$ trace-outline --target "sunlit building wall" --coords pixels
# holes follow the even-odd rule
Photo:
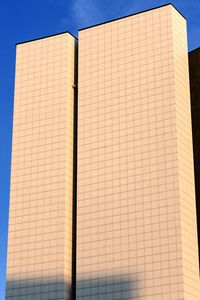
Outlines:
[[[71,299],[72,264],[72,229],[73,187],[73,170],[74,148],[73,144],[74,134],[74,86],[76,75],[76,39],[67,33],[57,35],[17,45],[14,112],[12,158],[11,186],[9,224],[8,251],[7,269],[6,300],[49,299]]]
[[[149,299],[196,300],[200,298],[199,275],[192,141],[186,25],[184,17],[170,4],[162,7],[81,30],[79,34],[79,62],[76,57],[77,49],[75,38],[67,33],[36,40],[17,45],[11,186],[7,270],[6,300],[48,299],[61,300],[75,300],[74,288],[76,284],[76,300],[108,300]],[[190,57],[194,149],[197,201],[198,208],[198,60],[198,49]],[[76,181],[76,80],[78,63],[79,67],[78,93],[79,97],[78,122],[78,177]],[[77,247],[76,242],[76,184],[78,184],[77,195]]]
[[[79,63],[78,80],[79,84],[78,135],[77,245],[77,300],[90,299],[168,299],[200,299],[194,179],[189,82],[186,23],[184,18],[171,4],[163,7],[85,29],[79,32]]]

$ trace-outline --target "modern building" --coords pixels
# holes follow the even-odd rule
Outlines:
[[[199,272],[196,217],[193,156],[187,42],[186,20],[171,4],[166,6],[81,30],[79,36],[78,91],[79,98],[78,119],[78,181],[77,204],[77,300],[96,299],[141,299],[155,300],[200,299]]]
[[[77,58],[77,41],[71,34],[65,33],[16,45],[17,46],[14,118],[8,251],[6,300],[137,300],[200,300],[199,267],[194,172],[195,165],[198,200],[198,131],[198,114],[194,115],[193,131],[195,154],[195,164],[193,157],[186,19],[169,3],[161,7],[79,30],[78,54]],[[192,109],[196,110],[199,96],[195,81],[200,69],[195,63],[196,57],[190,54]],[[77,78],[78,82],[78,117],[77,112]]]
[[[73,85],[75,84],[76,72],[76,39],[68,33],[54,36],[17,45],[14,114],[11,185],[8,246],[7,275],[6,300],[49,299],[71,299],[72,265],[72,233],[74,162],[74,110],[75,98]]]

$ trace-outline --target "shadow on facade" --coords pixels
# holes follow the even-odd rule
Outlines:
[[[108,277],[95,279],[95,278],[78,281],[76,285],[76,299],[83,300],[120,300],[137,299],[138,291],[138,282],[130,276],[126,275],[121,276]],[[6,290],[6,300],[52,300],[76,300],[73,298],[74,293],[71,294],[71,289],[69,284],[60,279],[50,280],[46,279],[10,281],[7,281]]]
[[[95,300],[126,300],[130,299],[132,300],[137,299],[138,293],[138,281],[131,276],[127,275],[118,275],[120,276],[109,277],[94,279],[89,278],[85,280],[78,280],[76,288],[76,300],[84,300],[88,299]]]
[[[59,278],[51,279],[53,278],[49,279],[46,277],[42,279],[17,280],[11,281],[12,280],[7,280],[6,285],[6,300],[52,300],[50,299],[59,300],[66,300],[71,300],[71,289],[70,284]]]

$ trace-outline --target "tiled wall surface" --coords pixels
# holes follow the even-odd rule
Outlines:
[[[78,157],[77,264],[77,300],[109,299],[172,300],[200,299],[199,286],[198,259],[196,226],[192,142],[188,73],[186,21],[171,5],[160,8],[80,31],[79,36],[79,100],[78,123]]]
[[[66,33],[55,36],[17,45],[15,95],[12,158],[11,190],[10,201],[9,230],[8,248],[6,300],[49,299],[71,299],[71,295],[72,219],[73,154],[73,127],[74,93],[73,86],[75,73],[75,40],[70,34]]]
[[[175,94],[176,126],[177,148],[178,176],[178,196],[180,208],[180,212],[181,250],[181,260],[183,276],[184,299],[200,299],[199,273],[198,249],[197,230],[196,209],[195,194],[194,171],[193,148],[192,138],[191,117],[190,95],[189,80],[188,56],[187,41],[186,37],[187,35],[185,23],[178,12],[174,11],[172,20],[173,46],[174,76]]]
[[[194,180],[187,46],[186,20],[170,5],[83,30],[79,33],[79,59],[78,148],[77,235],[77,280],[76,285],[77,300],[133,300],[198,300],[200,296]],[[76,74],[75,40],[69,33],[17,45],[12,161],[8,250],[6,300],[71,300],[72,266],[72,230],[74,135],[74,86]]]

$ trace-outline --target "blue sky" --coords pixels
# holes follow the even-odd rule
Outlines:
[[[12,128],[13,97],[14,91],[15,50],[15,43],[32,39],[65,31],[69,31],[76,36],[78,29],[84,27],[154,7],[169,3],[169,1],[155,0],[55,0],[1,0],[0,3],[0,300],[5,300],[5,282],[6,264],[8,211],[9,203],[10,167],[11,150]],[[200,46],[200,0],[172,0],[171,3],[187,18],[188,24],[188,33],[189,51]]]

